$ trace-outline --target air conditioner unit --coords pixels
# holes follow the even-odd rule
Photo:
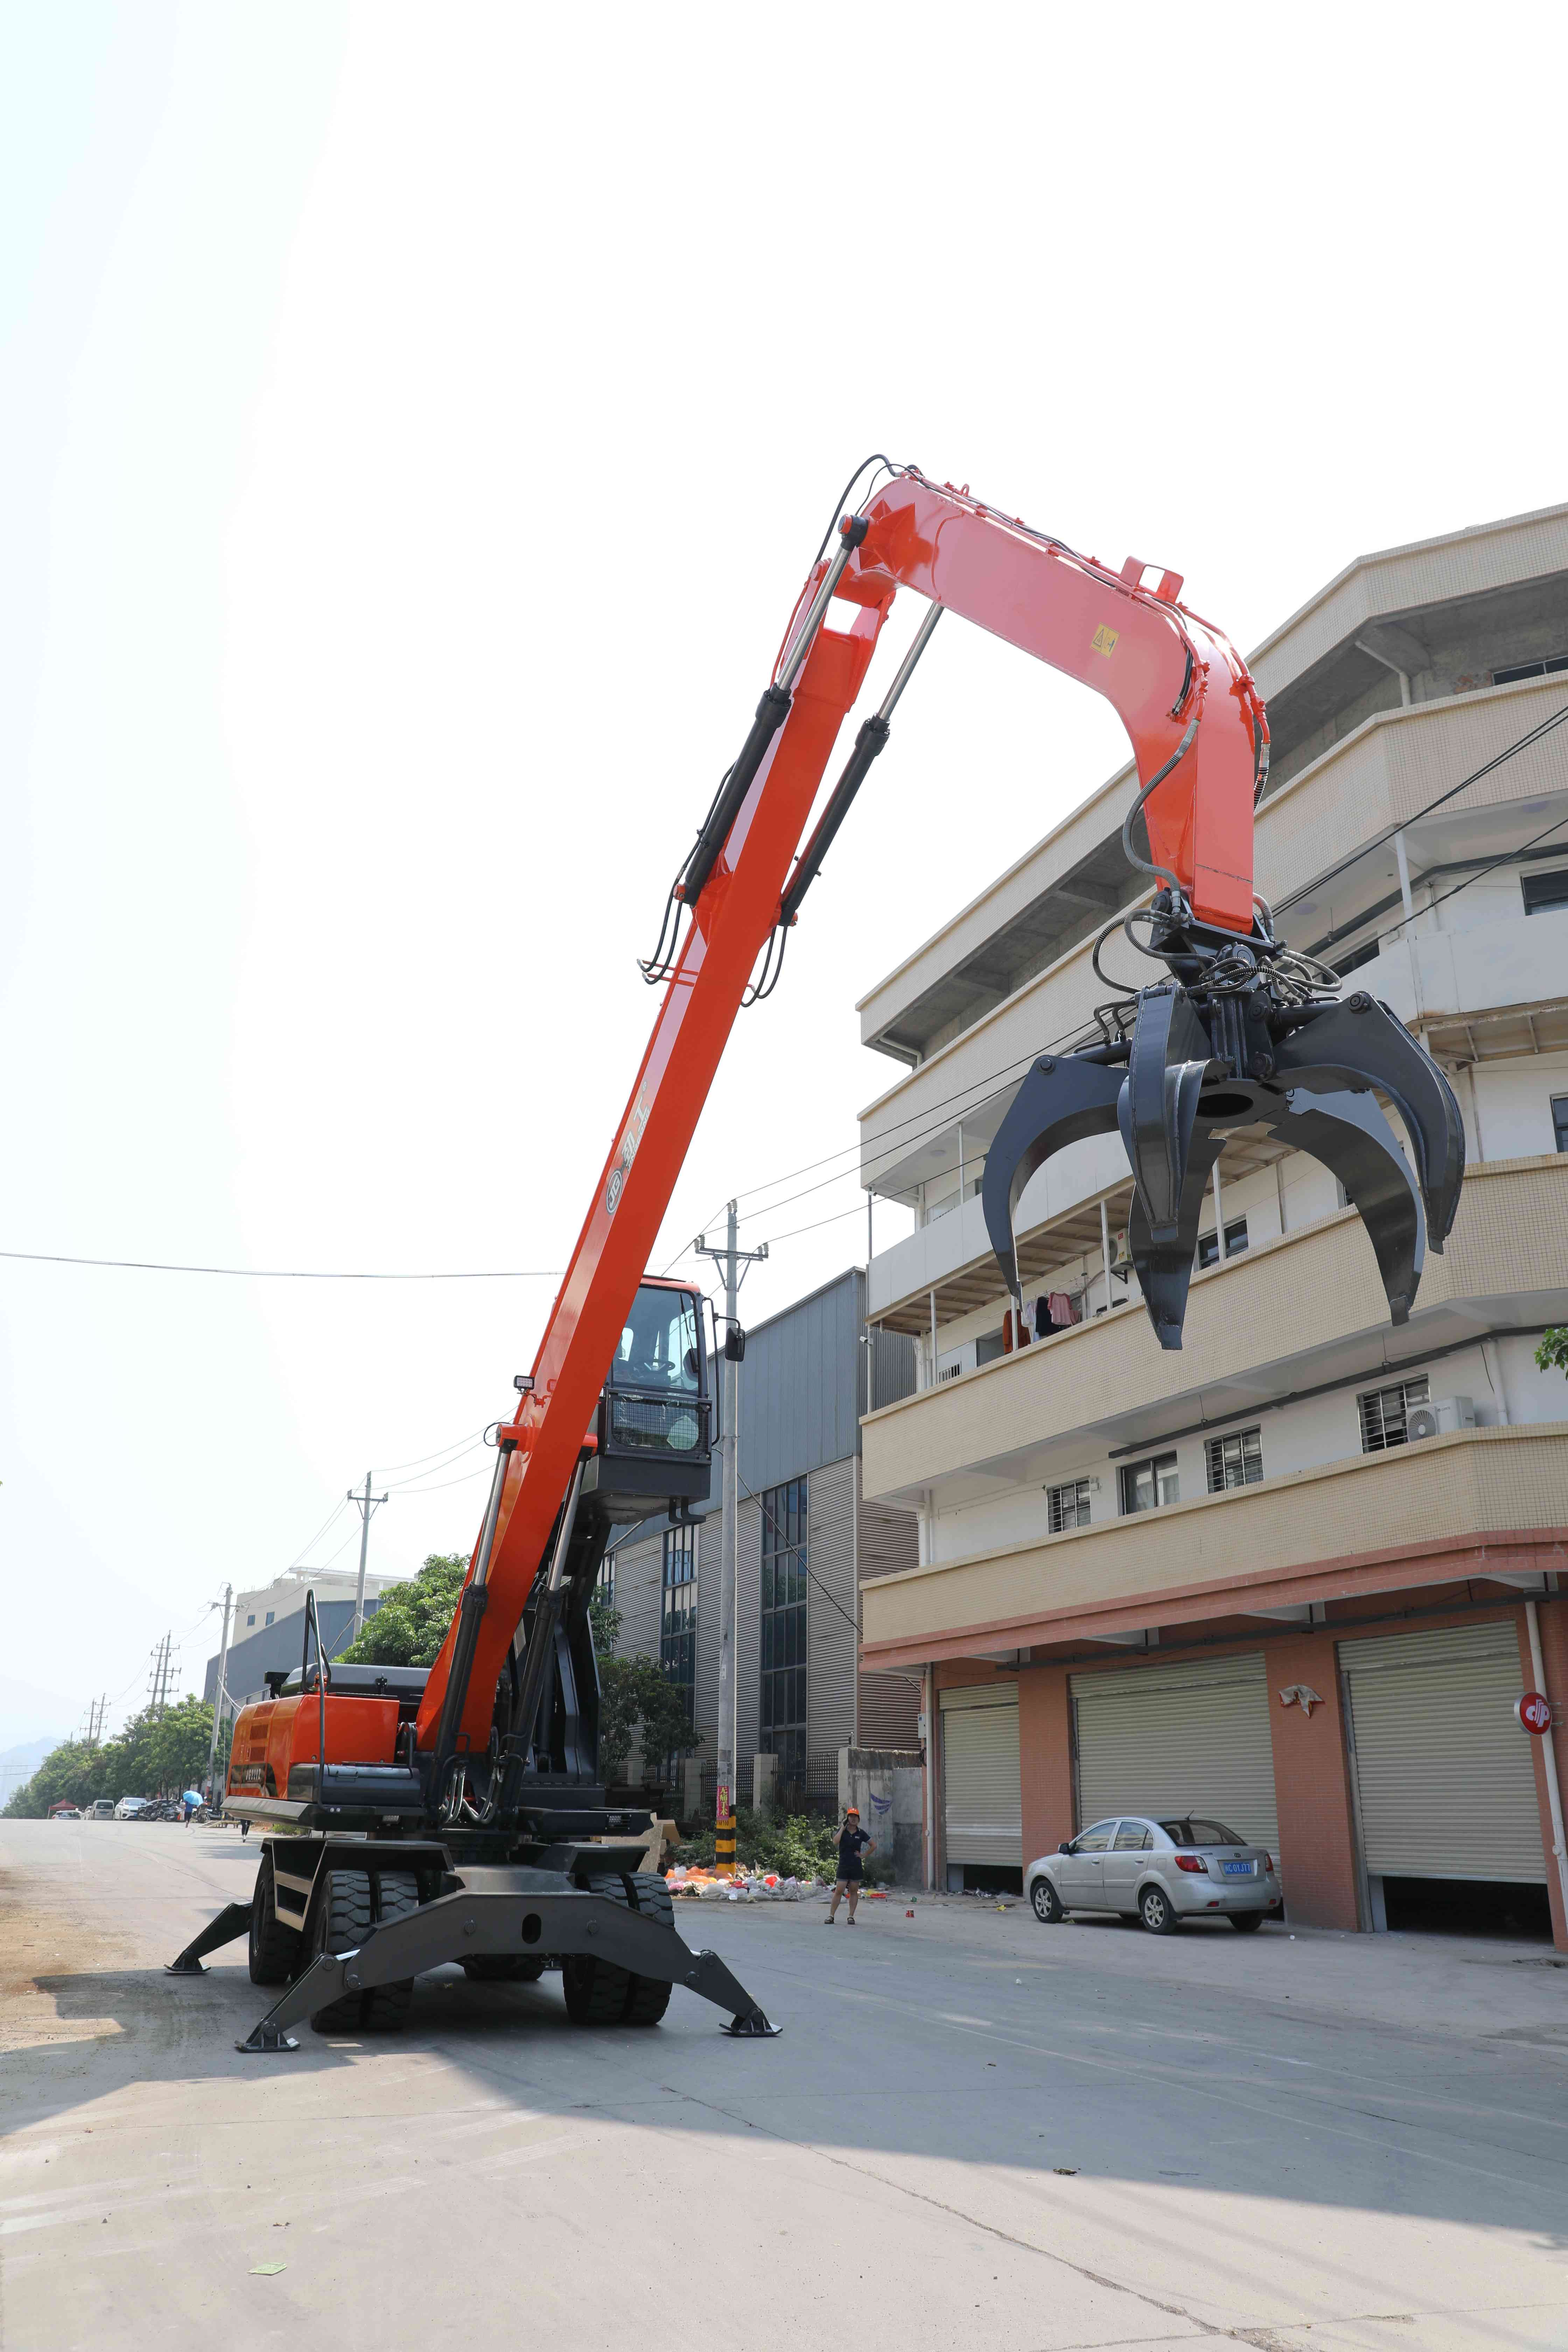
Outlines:
[[[1474,1404],[1469,1397],[1455,1397],[1410,1407],[1406,1418],[1407,1439],[1414,1443],[1458,1429],[1474,1428],[1477,1424]]]

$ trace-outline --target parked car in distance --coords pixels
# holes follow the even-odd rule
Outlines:
[[[83,1817],[77,1808],[70,1806],[61,1806],[53,1810],[49,1818],[58,1821],[78,1821]]]
[[[1139,1917],[1151,1933],[1171,1933],[1189,1917],[1226,1916],[1239,1932],[1257,1930],[1268,1914],[1282,1909],[1281,1891],[1271,1854],[1211,1817],[1111,1816],[1098,1821],[1052,1854],[1031,1863],[1025,1874],[1025,1892],[1038,1920],[1050,1925],[1074,1911],[1109,1911]]]
[[[93,1802],[85,1814],[84,1818],[95,1820],[105,1820],[113,1818],[116,1810],[114,1801],[103,1796]]]
[[[113,1809],[113,1818],[117,1820],[133,1820],[146,1809],[148,1801],[140,1797],[127,1796],[121,1798]]]

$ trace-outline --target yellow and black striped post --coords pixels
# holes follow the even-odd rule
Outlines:
[[[715,1876],[732,1877],[735,1872],[736,1839],[736,1820],[727,1789],[718,1791],[715,1833]]]

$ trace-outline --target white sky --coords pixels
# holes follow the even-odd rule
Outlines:
[[[1516,10],[1496,42],[1429,8],[866,8],[543,10],[17,5],[0,13],[0,1025],[9,1144],[0,1163],[0,1248],[259,1266],[405,1269],[563,1266],[655,1011],[633,963],[651,944],[668,880],[742,734],[835,493],[868,449],[911,457],[1118,563],[1131,552],[1183,571],[1193,604],[1249,646],[1355,553],[1562,498],[1563,331],[1554,298],[1563,37],[1559,11]],[[551,1283],[359,1285],[237,1281],[0,1264],[0,1743],[74,1726],[93,1690],[139,1703],[152,1644],[172,1627],[197,1686],[216,1591],[334,1554],[353,1516],[300,1550],[353,1478],[442,1449],[493,1419],[535,1347]],[[898,1073],[858,1047],[854,1000],[1119,762],[1116,721],[1080,690],[949,621],[795,935],[780,993],[741,1020],[666,1228],[671,1256],[727,1197],[855,1143],[855,1112]],[[744,1240],[854,1211],[778,1248],[745,1294],[752,1320],[865,1255],[862,1197],[849,1179],[773,1216],[755,1192]],[[486,1457],[468,1454],[377,1515],[372,1564],[398,1570],[472,1541]]]

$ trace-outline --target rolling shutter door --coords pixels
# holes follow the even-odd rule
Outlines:
[[[1279,1846],[1268,1690],[1261,1652],[1242,1656],[1074,1675],[1071,1680],[1077,1747],[1079,1826],[1116,1813],[1211,1815],[1276,1854]]]
[[[1346,1679],[1365,1868],[1370,1874],[1543,1883],[1547,1874],[1531,1743],[1511,1712],[1523,1686],[1516,1628],[1512,1620],[1455,1630],[1340,1642],[1340,1663]]]
[[[1018,1710],[1016,1687],[981,1686],[942,1691],[939,1696],[942,1737],[944,1853],[949,1862],[1022,1865]]]

